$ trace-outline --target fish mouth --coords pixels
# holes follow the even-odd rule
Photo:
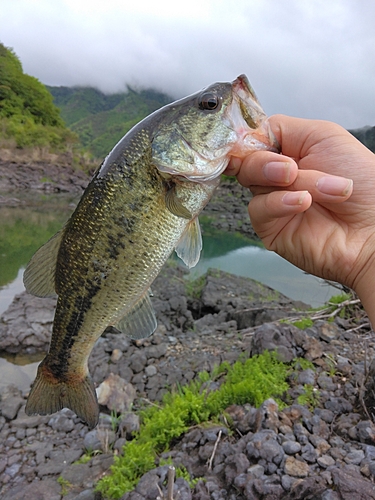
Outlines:
[[[232,128],[236,131],[239,140],[232,150],[232,156],[238,156],[242,157],[254,150],[266,150],[279,153],[281,149],[279,144],[271,129],[268,119],[246,75],[241,75],[232,82],[233,98],[232,104],[228,108],[227,118],[232,122]]]

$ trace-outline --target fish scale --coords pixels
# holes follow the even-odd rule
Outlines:
[[[107,326],[112,325],[133,338],[142,338],[152,334],[157,325],[150,298],[150,286],[173,250],[190,268],[198,261],[202,245],[198,216],[213,194],[233,151],[243,156],[256,149],[275,149],[275,142],[265,123],[266,118],[246,78],[241,76],[231,83],[218,83],[157,111],[135,126],[112,150],[94,176],[71,217],[62,230],[36,252],[25,270],[24,283],[29,292],[39,296],[58,295],[51,342],[48,354],[40,365],[26,405],[26,414],[49,414],[68,406],[91,427],[97,424],[99,412],[94,385],[88,372],[88,359],[94,345]],[[247,135],[256,134],[256,139],[251,136],[251,148],[245,145]]]

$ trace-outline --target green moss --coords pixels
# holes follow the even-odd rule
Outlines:
[[[217,420],[227,407],[233,404],[243,404],[248,403],[258,406],[267,398],[274,396],[281,406],[285,406],[279,398],[288,388],[286,380],[292,368],[278,360],[275,354],[266,352],[261,355],[237,362],[232,367],[228,363],[224,363],[214,369],[212,373],[202,372],[195,381],[183,387],[179,386],[176,391],[166,394],[162,407],[151,406],[141,412],[141,424],[140,431],[133,440],[125,445],[123,456],[115,458],[111,474],[100,481],[97,488],[107,497],[120,498],[124,493],[133,489],[142,475],[155,466],[155,459],[157,455],[168,450],[171,442],[177,439],[193,425],[198,425],[211,420]],[[210,381],[219,377],[224,380],[218,390],[209,392],[207,388]]]
[[[340,304],[345,301],[350,299],[351,298],[351,294],[347,293],[342,293],[344,294],[335,295],[330,298],[328,302],[330,304]]]
[[[312,326],[313,326],[313,322],[311,318],[307,317],[296,321],[292,322],[293,325],[302,330],[303,330]]]
[[[63,476],[59,476],[57,480],[58,484],[60,484],[62,488],[61,491],[61,495],[64,496],[68,495],[72,486],[70,482],[62,477]]]

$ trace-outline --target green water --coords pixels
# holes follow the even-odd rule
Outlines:
[[[338,291],[316,278],[305,274],[273,253],[266,251],[258,242],[253,242],[239,234],[227,233],[215,230],[208,225],[203,225],[203,250],[201,259],[197,266],[191,270],[191,277],[197,277],[211,267],[258,280],[294,299],[302,301],[314,306],[320,305]],[[41,195],[29,196],[13,195],[23,202],[17,206],[11,207],[0,206],[0,315],[8,308],[15,294],[23,292],[22,274],[27,263],[35,251],[63,226],[79,199],[75,197],[60,195]]]

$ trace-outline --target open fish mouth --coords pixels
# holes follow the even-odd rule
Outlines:
[[[256,150],[266,150],[279,153],[281,149],[279,144],[270,127],[267,116],[263,110],[253,89],[246,75],[241,75],[232,82],[233,96],[233,102],[231,106],[228,110],[228,114],[238,135],[239,140],[231,154],[234,156],[242,156],[248,152]]]

